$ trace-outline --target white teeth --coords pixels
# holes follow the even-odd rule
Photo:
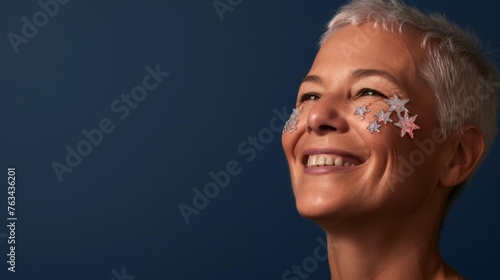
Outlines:
[[[332,156],[328,156],[327,158],[326,156],[326,160],[325,164],[328,166],[330,166],[334,164],[334,160]]]
[[[320,166],[325,165],[325,156],[321,155],[318,157],[317,163],[316,161],[316,164]]]
[[[307,165],[308,167],[321,166],[330,166],[334,165],[337,166],[341,166],[348,167],[353,166],[355,165],[347,161],[344,162],[344,160],[341,156],[337,157],[332,155],[326,154],[320,154],[318,155],[309,155],[307,161]]]
[[[317,157],[313,156],[310,156],[309,159],[308,165],[311,166],[316,166],[316,161]]]

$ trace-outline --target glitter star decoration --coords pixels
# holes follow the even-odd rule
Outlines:
[[[372,135],[375,132],[381,133],[380,132],[379,128],[382,126],[376,121],[374,122],[369,122],[369,126],[367,128],[371,133]]]
[[[287,130],[291,133],[295,131],[298,120],[297,121],[298,116],[302,113],[302,107],[298,108],[294,108],[292,112],[292,113],[287,121],[284,126],[282,133],[286,132]]]
[[[365,119],[364,118],[365,113],[367,113],[371,111],[369,110],[368,110],[366,105],[365,105],[361,107],[356,106],[356,108],[354,114],[355,115],[359,115],[361,116],[361,120]]]
[[[391,111],[385,112],[381,109],[379,113],[374,115],[377,117],[377,121],[381,123],[387,124],[387,122],[393,122],[391,118],[390,120]]]
[[[415,115],[411,117],[409,117],[408,112],[406,110],[403,118],[399,118],[399,122],[393,124],[396,126],[401,128],[401,137],[405,137],[404,136],[407,132],[408,134],[413,140],[413,137],[414,139],[413,130],[420,129],[420,127],[414,124],[415,121],[418,115]]]
[[[390,105],[389,111],[392,112],[392,111],[396,111],[398,114],[398,116],[401,116],[400,113],[407,110],[404,105],[410,101],[407,99],[401,100],[395,93],[392,98],[388,99],[385,100],[386,103]]]

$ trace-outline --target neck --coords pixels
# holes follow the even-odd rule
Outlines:
[[[327,233],[328,255],[332,279],[352,280],[369,279],[403,279],[407,280],[426,279],[436,280],[440,279],[457,280],[463,278],[444,262],[438,250],[439,219],[429,221],[430,213],[421,213],[410,219],[396,219],[392,217],[384,220],[373,217],[354,223],[350,222],[348,227],[345,223],[323,227]]]

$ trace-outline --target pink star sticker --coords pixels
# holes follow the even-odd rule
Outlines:
[[[405,137],[404,136],[407,132],[413,140],[414,137],[413,134],[413,130],[420,129],[420,127],[414,124],[415,121],[418,115],[415,115],[409,118],[408,111],[405,111],[405,113],[404,118],[400,118],[398,123],[393,124],[401,128],[401,137]]]

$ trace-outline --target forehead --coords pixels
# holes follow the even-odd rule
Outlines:
[[[424,58],[424,52],[421,48],[421,37],[418,31],[408,28],[404,28],[402,33],[398,31],[386,31],[372,25],[374,23],[366,23],[358,26],[348,25],[339,29],[332,34],[320,49],[312,66],[310,74],[320,75],[324,78],[340,78],[339,74],[343,74],[347,75],[358,69],[378,69],[389,72],[399,80],[399,82],[412,89],[417,82],[421,82],[418,74],[418,70]]]

